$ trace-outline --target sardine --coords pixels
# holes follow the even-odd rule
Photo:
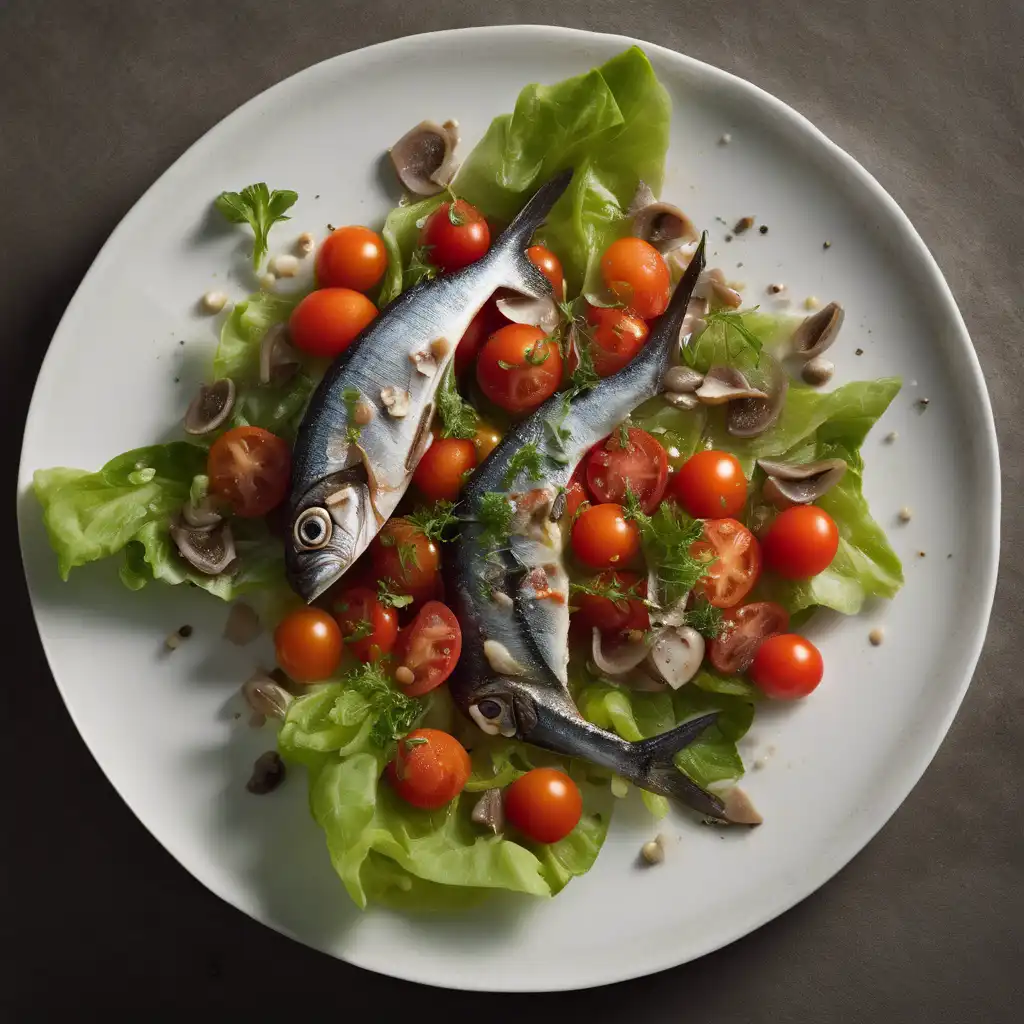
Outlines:
[[[417,285],[395,299],[332,364],[310,400],[294,446],[286,557],[286,573],[293,589],[308,602],[316,599],[352,565],[393,512],[407,489],[420,458],[431,443],[436,391],[471,320],[498,288],[508,288],[537,299],[552,295],[551,285],[524,254],[534,233],[571,181],[572,169],[558,174],[538,190],[484,257],[462,270]]]
[[[723,818],[723,802],[688,778],[674,763],[673,756],[717,720],[717,713],[707,714],[652,738],[632,743],[583,719],[568,690],[568,580],[563,567],[559,496],[583,455],[646,400],[660,393],[665,372],[675,362],[686,308],[705,262],[703,238],[661,319],[644,349],[623,369],[577,397],[555,396],[511,430],[470,480],[463,497],[464,523],[446,561],[446,592],[463,629],[462,653],[448,686],[456,703],[485,732],[519,739],[611,769],[642,788],[678,799],[708,817]],[[496,493],[512,504],[514,515],[510,536],[496,536],[480,518],[487,495]],[[516,472],[514,457],[526,445],[535,445],[543,455],[542,480],[534,479],[529,469]]]

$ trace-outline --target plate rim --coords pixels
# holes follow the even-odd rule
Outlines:
[[[139,812],[128,802],[87,737],[56,671],[40,621],[28,565],[23,495],[30,486],[34,467],[26,466],[28,441],[34,423],[42,417],[40,383],[56,371],[55,343],[76,314],[81,295],[128,224],[145,210],[159,184],[181,164],[209,143],[209,137],[278,90],[294,87],[296,81],[330,65],[377,56],[389,49],[441,43],[452,38],[511,36],[540,36],[578,42],[597,40],[639,46],[650,55],[685,64],[717,87],[726,86],[768,109],[823,148],[890,218],[943,307],[937,311],[957,336],[951,345],[962,350],[969,373],[961,392],[974,391],[979,399],[975,410],[984,426],[982,444],[984,458],[979,470],[991,495],[989,521],[990,548],[982,564],[975,562],[983,596],[966,663],[968,669],[932,733],[920,739],[921,754],[894,776],[884,798],[874,804],[862,834],[850,846],[828,856],[825,869],[806,875],[803,884],[784,894],[769,911],[741,924],[704,946],[699,954],[681,959],[671,950],[643,964],[617,968],[600,967],[565,981],[545,979],[523,985],[458,983],[458,989],[493,992],[541,992],[579,990],[639,978],[691,962],[746,936],[787,911],[828,882],[868,845],[905,801],[933,761],[954,720],[974,675],[987,636],[994,599],[1000,551],[1001,478],[997,436],[991,400],[978,355],[952,292],[935,259],[906,213],[870,172],[796,109],[747,79],[671,48],[630,36],[553,25],[513,24],[465,27],[405,35],[333,55],[288,75],[240,104],[193,141],[151,183],[133,203],[98,250],[54,330],[36,378],[22,436],[18,483],[19,542],[33,617],[52,678],[81,739],[113,790],[150,835],[203,887],[247,917],[318,952],[374,973],[440,988],[457,987],[453,982],[438,981],[414,963],[385,966],[348,953],[343,956],[323,949],[285,925],[254,916],[220,886],[200,876],[157,834]]]

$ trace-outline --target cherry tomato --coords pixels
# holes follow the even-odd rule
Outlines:
[[[539,406],[556,391],[562,381],[563,361],[557,344],[539,328],[526,325],[511,324],[495,332],[485,344],[477,359],[477,380],[485,396],[499,406],[513,413],[531,411]]]
[[[734,517],[744,508],[747,496],[747,482],[738,459],[733,455],[723,451],[710,450],[698,452],[688,459],[674,475],[670,491],[680,502],[688,514],[695,518],[711,518]]]
[[[380,531],[371,545],[371,561],[378,579],[390,580],[395,592],[413,597],[416,602],[435,597],[440,580],[440,555],[437,545],[424,534],[421,528],[405,518],[391,518]]]
[[[429,810],[439,809],[449,803],[462,792],[471,771],[470,757],[460,743],[450,734],[434,729],[423,728],[415,730],[398,742],[395,760],[389,763],[387,770],[388,779],[398,795],[408,803],[418,808]]]
[[[320,288],[341,287],[365,292],[377,285],[387,269],[388,258],[384,242],[377,233],[363,226],[344,226],[334,230],[320,247],[316,259],[316,279]]]
[[[476,449],[477,464],[482,463],[498,445],[504,436],[501,430],[481,419],[478,424],[473,443]]]
[[[634,630],[646,631],[650,626],[649,612],[643,601],[647,593],[647,581],[635,573],[609,571],[600,574],[592,582],[598,589],[616,586],[629,596],[616,600],[606,597],[583,593],[577,594],[573,599],[576,609],[574,614],[581,623],[589,628],[597,628],[607,634],[619,633]]]
[[[761,551],[757,540],[749,530],[733,518],[705,520],[703,537],[691,546],[693,556],[708,558],[710,565],[698,584],[698,588],[716,608],[730,608],[742,601],[754,586],[761,573]]]
[[[612,243],[601,258],[601,273],[605,286],[628,308],[644,319],[649,320],[663,313],[668,306],[670,287],[670,273],[663,257],[653,246],[639,238],[625,237]]]
[[[571,524],[574,520],[582,505],[589,504],[589,497],[583,483],[580,479],[572,479],[568,485],[566,491],[566,497],[565,516]]]
[[[639,316],[621,308],[603,308],[590,306],[587,311],[587,321],[594,326],[590,333],[591,344],[590,352],[595,370],[600,377],[610,376],[624,367],[644,345],[649,333],[647,325]]]
[[[446,605],[438,601],[427,601],[411,624],[402,631],[397,652],[399,666],[395,674],[396,681],[409,696],[419,696],[441,685],[451,674],[461,653],[462,635],[458,620]]]
[[[653,436],[639,428],[628,428],[628,444],[623,448],[620,432],[612,434],[592,450],[587,459],[587,484],[590,492],[598,502],[624,503],[627,487],[637,496],[645,513],[650,514],[656,509],[664,494],[668,477],[668,463],[666,451]]]
[[[455,352],[455,371],[457,376],[461,376],[471,365],[475,364],[480,350],[489,336],[510,322],[498,311],[493,296],[480,310],[473,319],[460,340]]]
[[[445,271],[454,271],[467,266],[483,256],[490,247],[490,230],[484,217],[479,210],[463,200],[459,199],[454,203],[444,202],[428,218],[421,232],[421,244],[429,249],[429,259],[436,266]]]
[[[569,835],[578,823],[582,813],[582,796],[575,782],[563,772],[550,768],[537,768],[529,771],[510,785],[504,792],[504,809],[507,820],[528,838],[541,843],[555,843]]]
[[[787,579],[805,579],[817,575],[830,565],[838,550],[839,534],[835,521],[824,510],[812,505],[800,505],[782,511],[770,525],[763,539],[765,559],[769,568]]]
[[[785,632],[789,625],[789,615],[785,608],[773,602],[755,602],[728,609],[723,616],[723,631],[717,639],[709,641],[707,650],[710,662],[717,671],[727,675],[739,674],[747,670],[763,640],[770,636]]]
[[[473,440],[455,438],[436,438],[421,458],[413,476],[413,481],[425,497],[431,501],[445,500],[454,502],[458,497],[466,478],[466,474],[477,466],[477,450]]]
[[[368,587],[351,587],[338,595],[329,599],[329,606],[341,630],[345,644],[354,656],[361,662],[374,662],[390,653],[398,637],[398,617],[394,608],[382,603],[377,593]]]
[[[526,251],[526,255],[535,266],[541,271],[551,284],[556,302],[564,299],[564,275],[562,266],[556,255],[548,249],[540,245],[532,245]]]
[[[819,650],[805,638],[795,634],[780,634],[768,638],[759,647],[750,669],[750,675],[754,683],[768,696],[776,699],[789,700],[806,696],[816,688],[822,679],[824,669],[823,660]]]
[[[636,523],[626,519],[622,506],[612,503],[607,503],[592,506],[581,512],[573,526],[571,537],[573,552],[582,563],[597,569],[605,569],[623,565],[637,555],[640,549],[640,535]]]
[[[287,495],[291,469],[291,450],[287,442],[269,431],[253,426],[242,426],[229,429],[213,443],[208,454],[207,469],[211,491],[228,502],[237,515],[248,518],[264,516],[281,503]]]
[[[291,339],[298,348],[315,357],[332,358],[345,351],[355,338],[377,315],[377,308],[365,295],[347,288],[327,287],[312,292],[303,299],[292,312],[289,323]]]
[[[276,657],[281,668],[295,681],[305,683],[316,682],[330,677],[339,666],[343,649],[343,640],[341,630],[333,617],[325,611],[314,607],[305,607],[292,612],[279,623],[274,634]]]

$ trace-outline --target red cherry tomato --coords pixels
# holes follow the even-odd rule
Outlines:
[[[706,558],[709,562],[707,572],[701,579],[696,589],[703,593],[711,604],[719,608],[730,608],[742,601],[754,586],[761,573],[761,551],[757,540],[749,530],[734,518],[705,520],[703,537],[691,546],[693,556]]]
[[[640,535],[636,523],[626,519],[622,507],[612,502],[592,506],[581,512],[573,525],[571,539],[574,554],[584,564],[597,569],[605,569],[623,566],[638,554],[640,549]]]
[[[590,306],[587,311],[587,319],[593,326],[590,335],[591,343],[590,352],[595,370],[600,377],[607,377],[617,372],[630,362],[643,346],[648,336],[649,330],[646,323],[637,315],[621,308],[602,308]]]
[[[563,772],[550,768],[536,768],[526,773],[509,786],[504,795],[504,809],[507,820],[528,838],[540,843],[555,843],[569,835],[578,823],[582,813],[582,796],[574,781]]]
[[[454,203],[444,202],[428,218],[421,232],[421,244],[429,249],[430,262],[445,271],[454,271],[467,266],[483,256],[490,247],[490,231],[486,220],[479,210],[463,200],[459,199]]]
[[[613,242],[601,258],[601,273],[605,286],[628,308],[644,319],[649,320],[662,314],[668,306],[670,289],[670,273],[663,257],[653,246],[639,238],[625,237]]]
[[[479,353],[489,336],[510,322],[497,310],[493,296],[480,310],[473,319],[457,345],[455,356],[455,374],[461,376],[470,366],[474,365]]]
[[[291,468],[291,448],[283,439],[259,427],[243,426],[229,429],[213,443],[208,454],[207,467],[210,490],[216,495],[226,500],[237,515],[247,518],[265,516],[287,497]]]
[[[493,334],[485,344],[477,359],[477,380],[486,398],[510,412],[517,413],[534,410],[554,393],[560,385],[563,371],[563,360],[557,344],[539,328],[526,325],[511,324]]]
[[[290,336],[295,345],[304,352],[319,358],[332,358],[345,351],[358,335],[377,315],[377,308],[366,296],[349,288],[327,287],[311,292],[293,310],[289,323]]]
[[[455,438],[436,438],[421,458],[412,480],[427,499],[431,501],[445,500],[454,502],[458,497],[467,476],[477,466],[477,449],[473,440]]]
[[[436,595],[440,582],[440,554],[437,546],[416,524],[405,518],[392,518],[382,528],[370,546],[371,560],[377,579],[388,580],[396,593],[413,597],[414,601],[428,600]]]
[[[458,620],[446,605],[437,601],[428,601],[422,608],[413,622],[402,631],[397,652],[399,666],[395,674],[395,680],[409,696],[419,696],[441,685],[451,674],[461,653],[462,635]]]
[[[624,447],[618,430],[592,449],[587,459],[587,484],[590,492],[598,502],[624,503],[628,487],[637,496],[645,513],[650,514],[656,509],[664,494],[668,477],[668,463],[666,451],[652,435],[638,428],[628,428],[628,444]]]
[[[413,807],[429,810],[438,809],[449,803],[462,792],[471,771],[471,763],[468,753],[454,737],[440,730],[422,728],[415,730],[398,742],[395,760],[388,765],[387,774],[390,783],[398,795]]]
[[[747,495],[747,482],[738,459],[730,453],[714,450],[700,451],[687,460],[674,475],[671,486],[671,492],[680,502],[688,514],[695,518],[712,518],[735,517],[745,506]]]
[[[589,497],[582,481],[574,475],[574,478],[570,480],[566,490],[566,503],[564,517],[570,524],[574,521],[580,508],[585,504],[589,504]]]
[[[785,608],[773,602],[754,602],[726,610],[723,616],[723,631],[717,639],[709,641],[707,651],[712,666],[721,674],[734,675],[747,670],[763,640],[770,636],[785,632],[789,626],[789,615]]]
[[[553,252],[541,245],[532,245],[526,251],[526,255],[535,266],[541,271],[551,284],[556,302],[564,299],[564,275],[562,265]]]
[[[334,230],[320,247],[316,259],[316,277],[319,287],[342,287],[365,293],[379,283],[387,268],[388,259],[386,249],[382,239],[377,233],[363,226],[344,226]]]
[[[361,662],[374,662],[390,653],[398,637],[398,617],[394,608],[384,604],[377,593],[367,587],[351,587],[338,595],[329,597],[329,606],[341,630],[345,644],[354,656]]]
[[[787,579],[805,579],[817,575],[830,565],[838,550],[839,534],[835,521],[824,510],[812,505],[800,505],[782,511],[770,525],[763,538],[765,560],[769,568]]]
[[[646,631],[650,626],[649,612],[643,601],[647,593],[647,581],[635,573],[609,571],[600,574],[591,582],[597,590],[613,587],[623,592],[625,597],[615,600],[611,598],[582,592],[575,595],[572,601],[576,607],[574,617],[587,628],[597,628],[606,634],[614,634],[634,630]]]
[[[337,669],[341,659],[343,648],[343,640],[340,628],[333,617],[319,608],[306,607],[296,610],[285,617],[277,627],[274,634],[276,657],[281,668],[295,681],[303,683],[316,682],[330,677]]]
[[[795,634],[780,634],[766,639],[759,647],[750,669],[750,676],[754,683],[769,697],[782,700],[796,699],[806,696],[816,688],[822,679],[824,668],[822,656],[817,648],[805,638]]]

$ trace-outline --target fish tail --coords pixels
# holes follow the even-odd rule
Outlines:
[[[674,759],[676,754],[690,744],[718,719],[718,713],[714,712],[687,722],[659,735],[631,744],[630,761],[635,771],[627,777],[643,788],[678,800],[705,816],[720,819],[724,818],[725,810],[722,801],[702,788],[677,767]]]
[[[507,279],[502,281],[502,285],[534,298],[546,298],[552,294],[551,284],[524,253],[531,243],[533,235],[546,218],[555,204],[565,191],[574,175],[570,167],[556,175],[538,189],[501,236],[494,250],[507,268]]]

